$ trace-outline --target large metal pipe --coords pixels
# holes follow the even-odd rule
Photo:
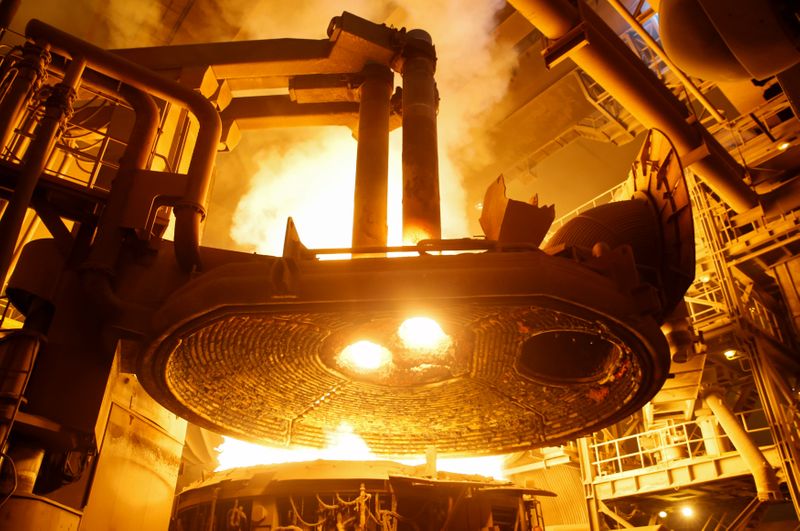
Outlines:
[[[72,112],[72,104],[86,63],[79,58],[72,61],[68,67],[62,82],[54,86],[52,93],[45,103],[45,112],[36,129],[35,136],[26,152],[18,178],[7,206],[0,221],[0,279],[4,282],[9,271],[20,230],[27,210],[40,177],[54,148],[56,140],[68,117]]]
[[[180,266],[187,271],[200,267],[199,246],[201,222],[204,216],[213,169],[222,129],[221,120],[213,104],[198,92],[164,77],[154,72],[63,32],[38,20],[31,20],[26,27],[26,36],[48,43],[54,51],[71,56],[79,56],[85,59],[92,69],[121,81],[147,93],[188,109],[198,119],[199,129],[187,172],[188,184],[182,199],[173,207],[176,219],[175,232],[175,251]]]
[[[22,50],[22,57],[13,66],[16,70],[16,74],[13,78],[7,90],[0,101],[0,149],[6,148],[12,137],[15,128],[32,94],[39,86],[46,73],[45,69],[50,60],[50,54],[46,49],[33,43],[26,43]]]
[[[777,476],[774,470],[762,453],[745,431],[740,423],[724,402],[722,396],[716,390],[708,390],[703,393],[704,403],[713,413],[732,444],[752,473],[756,485],[758,498],[762,500],[781,499],[782,497],[779,489]]]
[[[410,244],[425,239],[441,239],[441,221],[439,191],[437,129],[437,107],[438,97],[434,76],[436,61],[435,51],[430,36],[422,30],[408,31],[406,44],[403,53],[403,64],[401,72],[403,80],[402,109],[402,132],[403,146],[402,157],[403,179],[403,241]]]
[[[360,100],[354,202],[353,236],[352,247],[387,246],[388,161],[389,153],[389,124],[393,78],[392,70],[382,65],[372,64],[366,66],[363,72],[364,80],[360,89]]]
[[[667,55],[660,45],[648,32],[636,18],[629,12],[627,7],[619,0],[607,0],[612,7],[631,27],[644,41],[648,46],[670,69],[681,82],[686,90],[692,94],[718,123],[724,123],[726,120],[719,111],[705,96],[697,87]]]
[[[132,107],[135,118],[128,139],[127,145],[119,162],[119,168],[112,184],[105,207],[99,221],[97,235],[85,265],[93,269],[112,270],[122,245],[123,236],[121,232],[124,209],[133,188],[136,172],[147,167],[150,155],[157,136],[160,116],[158,107],[153,99],[146,94],[127,85],[122,85],[119,90],[119,96]]]
[[[88,257],[82,266],[82,280],[87,291],[105,315],[122,310],[137,310],[134,306],[120,299],[113,290],[111,283],[111,276],[124,242],[122,223],[124,208],[134,184],[136,172],[147,167],[153,146],[156,140],[160,119],[159,109],[152,97],[127,85],[122,85],[116,94],[131,106],[135,115],[134,123],[128,138],[128,143],[120,160],[120,166],[112,185],[105,207],[99,221],[97,233]],[[96,87],[106,92],[111,92],[108,87]]]
[[[564,53],[603,87],[645,127],[660,129],[673,141],[679,153],[705,183],[737,212],[744,212],[759,205],[757,195],[743,182],[744,170],[700,124],[691,120],[685,107],[642,62],[591,9],[583,8],[580,12],[566,0],[511,0],[511,4],[549,39],[558,40],[566,36],[576,39],[573,46],[566,42]]]

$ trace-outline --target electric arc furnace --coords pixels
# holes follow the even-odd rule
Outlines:
[[[690,201],[680,162],[668,138],[650,132],[631,171],[626,196],[573,218],[542,244],[554,218],[554,208],[507,199],[502,177],[489,185],[481,216],[483,238],[442,239],[439,203],[437,117],[436,55],[434,43],[426,31],[389,28],[346,12],[332,19],[325,38],[230,42],[106,51],[34,19],[26,25],[25,40],[3,57],[0,114],[2,192],[6,202],[0,226],[0,274],[8,278],[7,295],[25,326],[3,338],[0,434],[5,459],[16,468],[16,497],[1,512],[26,511],[40,503],[36,518],[71,518],[107,479],[95,465],[101,436],[119,436],[152,458],[153,473],[173,481],[181,446],[142,435],[109,412],[109,396],[136,383],[112,375],[132,373],[144,389],[130,405],[156,412],[159,404],[183,419],[222,434],[277,445],[323,446],[326,431],[344,420],[382,457],[424,453],[431,448],[443,455],[491,454],[554,445],[603,428],[638,410],[659,390],[670,368],[670,350],[660,325],[682,317],[673,313],[694,276],[694,232]],[[201,237],[217,150],[232,150],[246,130],[287,125],[348,125],[358,140],[352,248],[308,248],[289,219],[281,257],[203,247]],[[389,132],[402,126],[404,246],[388,246],[386,225]],[[15,251],[29,208],[34,210],[52,237],[36,240]],[[241,95],[248,90],[285,88],[282,94]],[[48,494],[73,489],[48,505]]]

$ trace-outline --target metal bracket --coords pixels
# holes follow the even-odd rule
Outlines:
[[[588,34],[585,21],[582,21],[563,36],[555,41],[550,41],[550,44],[543,50],[542,54],[547,68],[551,69],[569,57],[571,54],[589,44]]]

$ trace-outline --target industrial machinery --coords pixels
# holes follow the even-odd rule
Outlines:
[[[0,276],[9,276],[7,294],[25,325],[3,338],[0,440],[17,484],[16,508],[40,502],[53,513],[70,512],[37,496],[58,491],[78,509],[86,502],[100,434],[127,433],[131,446],[144,449],[174,474],[175,444],[157,445],[119,423],[103,425],[111,395],[132,383],[116,373],[134,373],[149,395],[176,415],[210,429],[243,438],[287,445],[321,446],[326,427],[347,420],[378,455],[418,453],[487,454],[559,443],[598,430],[637,411],[655,394],[669,374],[670,348],[659,326],[670,321],[694,275],[694,234],[689,196],[675,149],[662,134],[647,136],[623,201],[585,213],[561,228],[544,248],[539,246],[554,216],[547,208],[506,200],[497,182],[486,197],[485,239],[441,240],[436,123],[435,48],[426,32],[385,27],[345,12],[331,21],[326,40],[256,41],[105,51],[36,20],[27,25],[26,40],[4,57],[0,125],[4,155],[0,176],[7,205],[0,223]],[[239,129],[277,124],[351,125],[359,139],[352,249],[307,249],[289,221],[283,256],[262,256],[201,246],[200,238],[217,149],[234,149]],[[386,157],[390,127],[403,125],[403,225],[407,246],[386,246]],[[28,208],[35,211],[53,237],[18,246]],[[236,97],[234,87],[287,87],[289,95]],[[346,252],[352,259],[324,261],[317,257]],[[324,493],[355,493],[353,483]],[[175,240],[163,238],[172,216]],[[402,90],[394,91],[394,71],[402,75]],[[376,504],[374,515],[392,506]],[[76,484],[68,496],[61,487]]]
[[[203,529],[238,530],[273,529],[316,530],[441,530],[478,529],[534,531],[545,529],[537,496],[553,496],[553,493],[539,489],[525,489],[512,483],[459,474],[443,474],[436,478],[427,477],[421,468],[385,461],[350,462],[334,461],[313,461],[244,468],[219,473],[210,479],[187,488],[177,497],[173,530],[178,531]]]

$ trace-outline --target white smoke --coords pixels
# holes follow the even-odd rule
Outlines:
[[[465,8],[465,4],[456,0],[433,2],[423,0],[381,1],[352,0],[335,2],[307,0],[293,3],[261,2],[244,15],[245,24],[238,37],[250,39],[287,37],[324,38],[329,19],[345,10],[377,22],[386,22],[397,27],[420,28],[432,35],[438,58],[436,78],[441,98],[438,120],[443,237],[462,237],[468,235],[468,210],[460,169],[487,156],[479,120],[504,94],[516,59],[511,50],[498,48],[493,39],[496,12],[506,4],[501,0],[487,0]],[[308,131],[308,137],[295,147],[282,144],[280,149],[268,148],[256,155],[260,169],[251,181],[249,190],[239,202],[230,235],[238,243],[262,252],[280,252],[286,217],[297,217],[301,239],[310,246],[349,245],[351,228],[355,142],[321,128]],[[389,204],[390,244],[400,244],[400,159],[400,135],[394,132],[391,138],[389,197],[397,198]],[[334,226],[338,232],[327,241],[312,242],[317,232],[313,227],[314,223],[326,225],[323,232]],[[313,213],[320,213],[319,201],[313,194],[325,194],[327,201],[324,219],[314,219]],[[343,164],[339,150],[353,154],[353,163]],[[338,163],[325,163],[325,157],[332,157]],[[307,164],[326,170],[310,171]]]
[[[504,95],[516,57],[510,49],[500,49],[494,40],[495,15],[506,3],[502,0],[488,0],[466,3],[455,0],[299,0],[287,3],[274,0],[233,0],[220,3],[205,33],[216,34],[214,25],[240,28],[236,39],[297,38],[324,39],[330,19],[346,10],[367,19],[409,29],[420,28],[432,34],[438,57],[436,78],[441,98],[438,120],[442,230],[444,237],[468,236],[468,217],[477,213],[467,206],[461,173],[472,164],[479,167],[489,154],[480,118]],[[313,246],[349,246],[356,144],[345,129],[321,128],[263,133],[248,131],[238,151],[219,157],[219,174],[209,210],[209,228],[235,211],[230,224],[230,237],[239,246],[267,253],[280,253],[286,218],[292,215],[297,221],[301,237]],[[28,17],[37,17],[105,47],[127,47],[163,44],[177,23],[176,15],[158,0],[110,0],[100,3],[77,0],[83,7],[77,10],[58,0],[43,0],[31,3],[24,2],[14,26],[20,27]],[[391,135],[389,227],[390,243],[400,244],[401,135],[396,131]],[[238,166],[257,169],[244,186],[229,183],[241,177],[224,171],[231,156],[254,159]],[[188,13],[180,40],[186,42],[187,34],[202,42],[204,30],[198,27],[198,13]],[[322,220],[313,218],[309,213],[322,214]],[[215,226],[213,232],[217,235],[222,227]],[[394,83],[402,84],[398,74]]]

